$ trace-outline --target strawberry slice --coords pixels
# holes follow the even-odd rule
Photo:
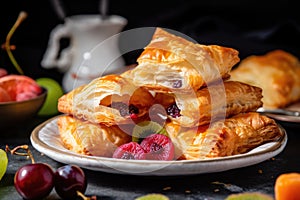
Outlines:
[[[7,75],[0,78],[0,87],[6,91],[9,94],[11,101],[22,101],[31,99],[36,97],[42,92],[42,88],[31,78],[27,76],[23,75]]]

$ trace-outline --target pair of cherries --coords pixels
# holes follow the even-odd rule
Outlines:
[[[41,199],[49,195],[54,187],[57,194],[63,199],[74,199],[78,196],[80,196],[84,199],[94,199],[96,197],[88,198],[83,195],[87,187],[87,182],[86,177],[83,170],[79,166],[75,165],[66,165],[59,167],[55,172],[51,167],[51,166],[45,163],[35,163],[32,155],[27,145],[22,145],[10,150],[7,146],[6,149],[11,152],[11,154],[27,156],[31,158],[32,163],[23,166],[19,168],[15,174],[14,179],[14,185],[18,193],[25,199],[30,200],[37,199]],[[22,149],[26,150],[26,153],[17,152],[18,149]]]

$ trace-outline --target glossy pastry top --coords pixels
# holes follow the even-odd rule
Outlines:
[[[234,65],[239,62],[238,51],[234,49],[226,47],[215,45],[203,45],[192,42],[182,37],[177,36],[166,31],[160,28],[157,28],[153,35],[152,39],[137,60],[139,64],[145,61],[153,62],[172,63],[181,62],[185,61],[191,65],[188,67],[194,67],[198,69],[202,69],[202,64],[207,60],[211,62],[210,64],[214,67],[213,64],[220,69],[222,74],[227,73],[232,67]]]
[[[263,89],[263,99],[264,107],[271,108],[281,108],[286,106],[300,99],[300,61],[296,57],[289,53],[282,50],[275,50],[263,55],[258,56],[254,55],[250,56],[241,61],[237,68],[231,71],[231,79],[234,80],[240,81],[260,87]]]
[[[172,90],[184,92],[188,89],[196,90],[210,82],[220,79],[228,78],[228,74],[232,67],[238,62],[239,62],[238,51],[234,49],[215,45],[203,45],[191,42],[181,37],[172,34],[160,28],[157,28],[150,43],[146,46],[144,50],[137,60],[138,64],[132,71],[131,75],[135,84],[140,85],[144,85],[149,88],[159,91],[168,91]]]

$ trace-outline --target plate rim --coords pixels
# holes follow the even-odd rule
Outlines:
[[[210,158],[202,160],[178,160],[170,161],[136,160],[127,160],[95,156],[82,155],[71,151],[67,149],[63,151],[59,149],[56,149],[40,139],[39,135],[41,130],[47,125],[57,119],[61,115],[57,115],[43,122],[34,128],[30,136],[30,140],[33,147],[40,152],[54,160],[62,163],[69,164],[76,164],[84,168],[96,171],[100,171],[104,172],[120,174],[145,175],[157,175],[161,176],[178,175],[184,175],[197,174],[217,172],[222,171],[226,171],[232,169],[239,168],[252,165],[257,164],[275,156],[282,152],[285,147],[287,143],[288,138],[286,130],[279,124],[278,125],[282,132],[283,130],[284,136],[280,140],[275,142],[272,146],[262,150],[255,152],[251,152],[230,156],[214,158]],[[245,160],[252,157],[258,157],[262,157],[253,162],[245,163],[237,167],[229,167],[222,169],[202,172],[194,169],[188,173],[184,170],[175,173],[174,170],[168,171],[170,167],[178,167],[179,169],[183,166],[187,166],[192,168],[198,165],[202,164],[206,164],[210,165],[221,162],[237,162],[241,160]],[[136,165],[140,165],[147,168],[148,167],[158,166],[164,164],[166,167],[161,168],[157,171],[145,172],[141,173],[132,171],[132,172],[127,171],[123,171],[119,169],[114,169],[107,166],[108,164],[114,167],[114,163],[118,163],[120,164],[124,163],[129,166],[125,168],[131,167]],[[81,160],[87,160],[92,162],[94,164],[90,165],[83,164],[79,162]],[[73,162],[66,162],[65,159],[74,159]],[[61,158],[58,157],[57,154],[62,154]]]
[[[264,115],[268,116],[269,117],[278,121],[285,122],[298,123],[296,124],[300,123],[300,117],[295,116],[291,116],[276,114],[269,114],[265,113]],[[300,113],[300,100],[298,101],[297,101],[283,108],[279,108],[279,109],[295,111],[299,111]]]

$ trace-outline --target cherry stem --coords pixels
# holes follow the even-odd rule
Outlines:
[[[13,155],[16,155],[29,157],[31,160],[32,164],[36,163],[35,162],[34,158],[30,150],[28,145],[21,145],[16,147],[11,150],[8,146],[7,144],[5,150],[10,152],[12,156]],[[20,149],[22,149],[26,151],[26,153],[18,152],[16,152]]]
[[[5,44],[5,48],[10,59],[12,63],[20,74],[24,74],[23,70],[21,68],[15,59],[11,51],[10,40],[13,34],[17,28],[21,23],[23,21],[24,21],[27,16],[27,13],[25,11],[21,11],[15,23],[7,35]]]
[[[77,195],[80,197],[84,200],[97,200],[97,197],[95,196],[87,197],[79,191],[77,191]]]

